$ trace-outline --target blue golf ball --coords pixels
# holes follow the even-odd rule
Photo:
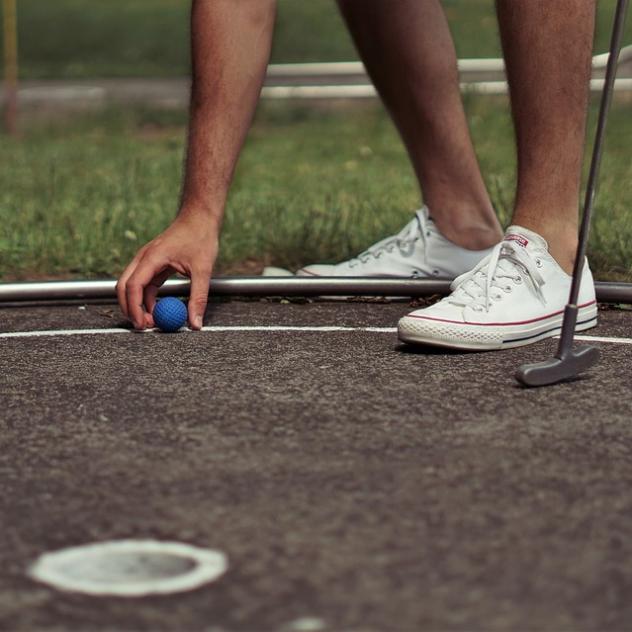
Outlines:
[[[172,297],[166,297],[156,303],[153,312],[153,317],[155,325],[162,331],[168,333],[172,333],[178,331],[185,323],[187,319],[187,309],[184,303],[179,299]]]

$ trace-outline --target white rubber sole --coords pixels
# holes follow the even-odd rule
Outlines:
[[[512,323],[505,325],[479,325],[472,323],[458,323],[426,317],[406,316],[398,322],[398,334],[399,340],[406,343],[462,350],[480,351],[505,349],[529,345],[544,339],[558,335],[561,331],[564,314],[560,311],[548,317],[525,323]],[[579,309],[578,320],[575,331],[580,333],[597,325],[597,304],[593,303]]]

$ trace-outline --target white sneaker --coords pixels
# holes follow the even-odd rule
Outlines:
[[[297,271],[297,276],[354,277],[381,277],[438,278],[452,279],[469,270],[490,253],[492,249],[474,251],[463,248],[451,242],[440,233],[430,215],[426,206],[416,212],[414,218],[396,235],[383,239],[355,258],[334,265],[320,264],[309,265]]]
[[[556,335],[561,331],[565,306],[569,298],[571,278],[548,252],[548,244],[538,234],[518,226],[511,226],[503,241],[471,271],[453,280],[451,294],[433,306],[415,311],[401,319],[398,326],[399,339],[406,342],[469,350],[489,350],[522,346]],[[583,272],[578,303],[579,309],[576,331],[582,331],[597,325],[597,306],[593,279],[587,260]]]

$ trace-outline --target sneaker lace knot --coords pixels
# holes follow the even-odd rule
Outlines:
[[[387,238],[379,242],[367,250],[357,256],[353,261],[357,266],[357,262],[365,264],[372,258],[379,259],[385,252],[392,253],[396,247],[403,257],[411,257],[415,251],[415,243],[421,239],[423,245],[422,252],[426,253],[426,240],[430,233],[428,229],[427,220],[424,212],[420,210],[416,212],[415,218],[410,222],[396,235]]]
[[[509,241],[504,241],[497,245],[490,254],[484,259],[472,270],[456,278],[453,282],[451,288],[453,292],[446,300],[456,305],[469,306],[476,311],[489,311],[491,305],[513,290],[514,285],[519,285],[526,281],[528,285],[542,304],[547,304],[542,289],[545,281],[539,270],[541,262],[538,258],[534,259],[526,249]]]

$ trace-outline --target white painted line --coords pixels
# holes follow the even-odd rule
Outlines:
[[[621,344],[632,344],[632,338],[627,338],[605,337],[582,335],[578,335],[573,338],[577,341],[610,343]]]
[[[380,333],[397,333],[397,327],[354,327],[332,326],[273,326],[205,326],[201,331],[218,333],[225,332],[321,332],[325,333],[334,332],[357,332]],[[157,333],[156,329],[138,331],[122,328],[104,329],[48,330],[0,333],[0,339],[15,338],[25,338],[86,335],[104,335],[125,333],[130,334],[142,334]],[[188,328],[183,328],[182,332],[189,332]]]
[[[112,328],[110,329],[90,329],[68,330],[49,330],[0,333],[0,338],[18,338],[41,337],[68,336],[83,335],[99,335],[106,334],[131,333],[131,330],[122,328]]]
[[[203,327],[202,332],[216,333],[231,332],[237,333],[242,332],[309,332],[332,333],[340,332],[345,333],[361,332],[368,333],[386,333],[390,334],[397,333],[397,327],[360,327],[338,326],[294,326],[272,325],[263,325],[259,326],[209,326]],[[156,329],[137,331],[125,328],[104,328],[100,329],[83,329],[24,331],[0,333],[0,339],[21,338],[54,337],[89,335],[131,334],[144,334],[159,333]],[[632,338],[604,337],[585,335],[576,335],[574,339],[579,342],[585,342],[623,344],[632,344]],[[192,331],[185,327],[180,333],[186,333]]]
[[[397,327],[355,327],[333,326],[272,326],[214,326],[204,327],[203,331],[219,332],[226,331],[233,331],[237,332],[242,331],[276,331],[281,332],[285,331],[292,332],[358,332],[381,333],[397,333]]]

